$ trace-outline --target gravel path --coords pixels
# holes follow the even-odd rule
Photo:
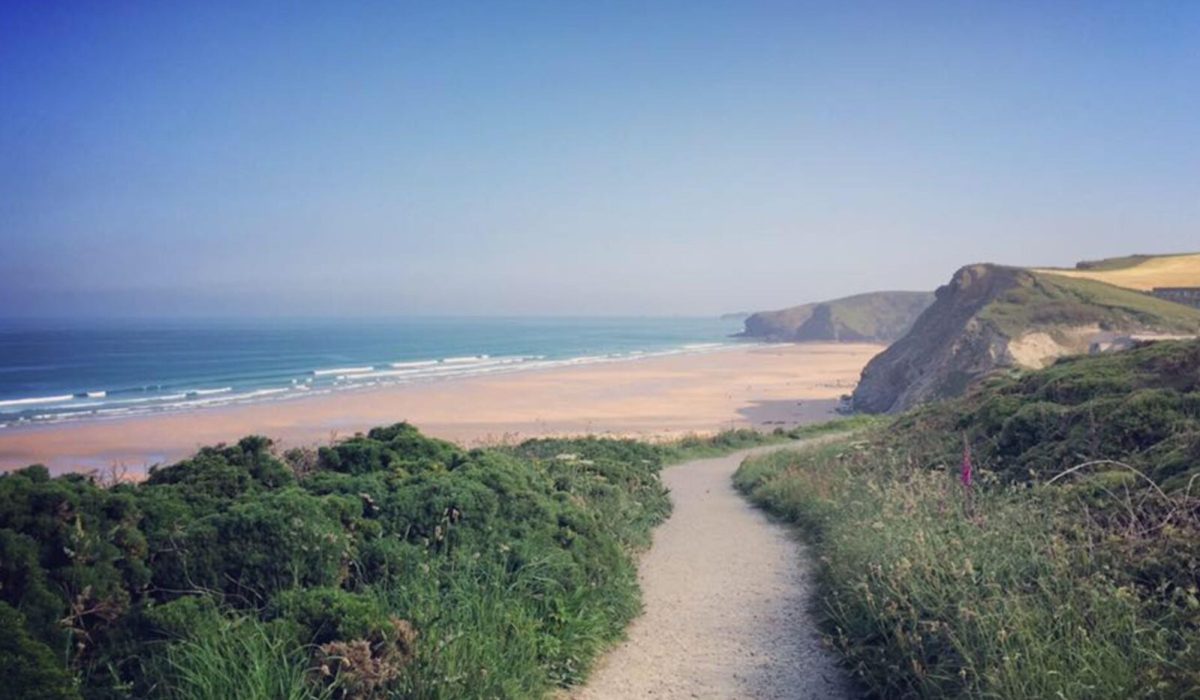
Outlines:
[[[588,684],[570,695],[577,700],[652,698],[791,699],[852,697],[853,693],[831,655],[819,642],[807,607],[813,579],[805,548],[783,527],[773,523],[736,493],[730,477],[749,451],[717,459],[699,460],[670,468],[663,473],[674,502],[673,516],[656,531],[653,546],[641,559],[639,575],[644,595],[645,613],[630,626],[628,639],[602,659]]]

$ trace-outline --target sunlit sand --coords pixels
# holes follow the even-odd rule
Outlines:
[[[852,389],[865,363],[883,347],[869,344],[814,344],[750,346],[721,351],[459,379],[425,384],[351,391],[282,402],[215,408],[187,412],[0,430],[0,467],[8,469],[41,462],[57,472],[123,466],[136,473],[151,464],[178,460],[204,445],[234,441],[247,434],[264,434],[287,446],[319,444],[379,425],[408,420],[430,434],[473,446],[516,441],[535,436],[593,434],[669,439],[683,434],[741,427],[772,429],[832,416],[839,397]]]

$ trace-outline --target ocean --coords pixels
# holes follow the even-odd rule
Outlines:
[[[362,387],[438,381],[458,377],[577,364],[619,361],[643,356],[707,351],[736,341],[728,337],[741,329],[736,319],[674,318],[480,318],[145,320],[98,321],[0,320],[0,430],[30,424],[203,408],[238,403],[279,400]]]

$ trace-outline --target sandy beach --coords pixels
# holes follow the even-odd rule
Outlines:
[[[749,346],[704,353],[660,357],[341,392],[292,400],[123,418],[0,429],[0,468],[9,469],[41,462],[56,472],[123,467],[133,472],[188,456],[201,446],[234,441],[247,434],[263,434],[286,446],[321,444],[376,426],[406,420],[430,434],[471,447],[547,435],[596,434],[665,439],[689,433],[704,433],[732,427],[772,428],[819,420],[832,414],[838,398],[852,389],[865,363],[883,347],[870,344],[813,343],[790,345]]]

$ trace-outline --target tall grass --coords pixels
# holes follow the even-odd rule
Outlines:
[[[416,658],[407,670],[395,697],[429,700],[448,700],[460,698],[539,698],[554,688],[579,682],[601,652],[621,636],[623,627],[640,609],[633,566],[619,566],[594,583],[565,589],[552,560],[531,561],[515,573],[493,563],[457,565],[454,574],[440,576],[442,585],[415,585],[379,591],[389,607],[403,609],[421,631]]]
[[[838,418],[827,421],[799,426],[790,429],[776,428],[768,433],[746,428],[725,430],[709,435],[688,435],[660,446],[664,464],[676,464],[690,460],[724,456],[740,450],[756,447],[783,444],[793,441],[864,429],[880,422],[879,417],[860,415]]]
[[[305,681],[309,666],[309,650],[296,646],[290,635],[281,634],[277,628],[247,616],[215,618],[212,623],[194,631],[187,639],[169,644],[166,655],[167,670],[164,683],[160,690],[162,696],[179,700],[321,700],[330,694]]]
[[[826,630],[854,673],[879,697],[1068,698],[1200,697],[1195,580],[1186,585],[1188,563],[1158,561],[1163,537],[1195,543],[1196,533],[1175,514],[1173,524],[1154,517],[1152,505],[1131,494],[1122,504],[1099,503],[1125,492],[1088,480],[1070,488],[1003,486],[983,473],[967,512],[963,486],[949,469],[927,469],[913,453],[876,435],[874,439],[771,454],[746,461],[735,475],[735,484],[758,504],[804,527],[820,556]],[[1170,586],[1142,574],[1154,563],[1164,567],[1182,566],[1184,584]]]
[[[691,460],[721,457],[740,450],[760,446],[786,443],[791,439],[784,431],[764,432],[746,428],[725,430],[709,435],[698,434],[686,435],[678,439],[658,446],[665,464],[677,464]]]

